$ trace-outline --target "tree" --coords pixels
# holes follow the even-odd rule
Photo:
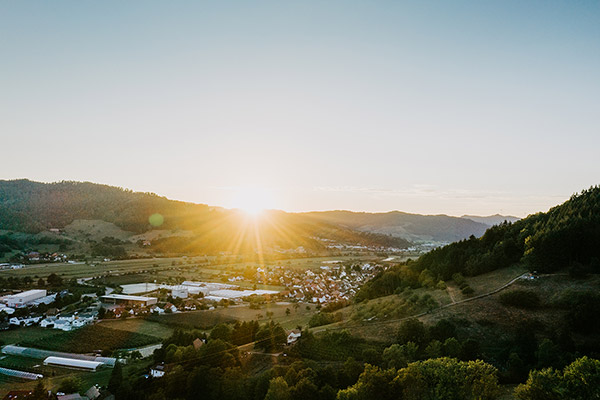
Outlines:
[[[288,316],[289,316],[291,312],[292,311],[288,308],[286,308],[285,312],[287,317]]]
[[[409,362],[415,361],[417,349],[415,344],[411,342],[404,345],[394,344],[384,350],[383,355],[383,360],[385,365],[389,368],[399,369],[403,368],[407,366]]]
[[[525,400],[577,400],[596,399],[600,398],[600,361],[586,357],[581,357],[566,367],[563,372],[550,368],[531,371],[526,383],[520,385],[515,389],[515,394],[518,399]]]
[[[117,361],[114,366],[110,376],[108,384],[108,388],[113,394],[117,393],[121,388],[123,381],[123,377],[122,368],[121,364]]]
[[[443,348],[444,346],[444,354],[449,357],[454,358],[459,358],[462,350],[461,346],[459,342],[456,338],[452,337],[447,339],[444,343]]]
[[[422,322],[415,318],[411,318],[402,323],[399,328],[397,336],[397,340],[400,344],[404,344],[408,342],[412,342],[418,344],[416,345],[421,345],[425,343],[427,334],[426,330]]]
[[[536,357],[538,361],[538,367],[558,367],[561,361],[560,354],[560,348],[556,345],[549,339],[544,339],[540,344],[536,353]]]
[[[387,370],[383,370],[378,367],[366,364],[363,372],[360,376],[356,384],[346,389],[339,391],[337,398],[339,400],[360,400],[364,399],[393,400],[399,397],[392,382],[395,376],[395,370],[391,369]]]
[[[290,392],[290,396],[292,400],[299,400],[314,399],[318,398],[319,394],[319,389],[309,378],[305,377],[300,379],[295,386],[291,388]]]
[[[456,336],[456,325],[447,319],[441,319],[434,325],[429,328],[429,335],[431,339],[436,339],[440,341],[444,341],[449,338]]]
[[[402,398],[409,399],[464,400],[476,400],[495,399],[499,393],[499,388],[496,368],[480,360],[464,362],[448,358],[438,358],[412,363],[398,372],[394,382],[398,385],[395,390],[397,394],[402,394]]]
[[[428,358],[437,358],[442,356],[444,352],[444,350],[443,346],[441,342],[437,340],[433,340],[427,345],[425,349],[425,353]]]
[[[264,399],[267,400],[290,400],[290,391],[289,387],[287,383],[283,377],[277,377],[272,379],[269,383],[269,388],[266,395]]]
[[[210,337],[208,337],[212,340],[216,339],[220,339],[224,341],[229,342],[231,341],[232,330],[229,325],[222,323],[215,325],[215,327],[211,330]]]
[[[270,321],[262,326],[260,328],[256,334],[256,347],[264,350],[265,351],[271,351],[275,350],[279,348],[286,342],[287,336],[284,329],[280,325],[273,322],[274,321]]]
[[[38,379],[35,387],[31,396],[27,398],[33,400],[44,400],[48,399],[48,392],[46,388],[42,379]]]
[[[47,281],[50,286],[58,286],[62,285],[62,278],[56,274],[55,273],[51,273],[47,278]]]
[[[78,393],[81,388],[82,383],[80,379],[76,377],[68,377],[61,381],[58,390],[59,391],[69,394],[72,393]]]

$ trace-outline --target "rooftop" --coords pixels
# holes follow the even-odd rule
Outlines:
[[[104,295],[100,298],[107,299],[123,300],[140,301],[144,301],[155,300],[157,299],[153,297],[139,296],[130,295],[116,294],[111,294],[107,295]]]

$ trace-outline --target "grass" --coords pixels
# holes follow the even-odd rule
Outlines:
[[[211,310],[196,311],[181,313],[157,315],[153,315],[146,317],[145,322],[151,324],[157,324],[160,326],[175,327],[185,329],[195,329],[208,330],[220,323],[232,323],[236,321],[243,321],[258,320],[261,324],[271,319],[280,324],[286,329],[292,329],[299,325],[304,327],[308,326],[308,321],[312,315],[316,312],[314,305],[310,305],[310,310],[306,310],[306,304],[302,304],[297,310],[292,303],[269,303],[262,305],[260,309],[251,309],[248,305],[238,306],[233,306]],[[290,310],[290,315],[285,314],[288,307]],[[273,313],[271,317],[267,317],[267,313]],[[110,327],[117,329],[115,325]],[[118,320],[113,323],[118,324]]]
[[[212,313],[209,311],[194,311],[190,312],[158,315],[151,315],[145,318],[147,321],[182,329],[199,329],[206,330],[211,328],[218,323],[229,323],[234,321],[234,319],[217,313]]]
[[[33,368],[42,364],[42,360],[25,357],[22,357],[11,355],[5,356],[0,360],[0,367],[7,368],[24,371],[36,372],[37,371]]]
[[[164,339],[172,334],[173,330],[172,328],[166,325],[140,318],[130,318],[126,319],[105,320],[97,324],[99,326],[112,329],[136,333]]]
[[[477,295],[489,292],[502,286],[523,273],[527,272],[527,269],[520,265],[513,265],[513,266],[494,271],[474,277],[467,277],[466,280],[469,285],[475,290],[475,295]]]
[[[333,324],[331,328],[339,329],[343,327],[349,329],[351,333],[368,340],[390,342],[394,341],[399,327],[402,322],[400,316],[390,318],[389,322],[385,322],[384,309],[393,310],[394,305],[401,306],[401,298],[397,295],[391,295],[371,300],[366,304],[354,304],[340,310],[344,318],[344,323]],[[489,317],[485,314],[494,315],[506,311],[505,307],[496,307],[497,302],[495,294],[491,299],[486,298],[448,308],[441,311],[435,311],[420,318],[424,322],[433,323],[442,318],[456,318],[472,321],[478,319],[484,320]],[[526,271],[521,266],[514,266],[509,268],[499,270],[475,277],[466,278],[468,282],[475,290],[475,295],[486,293],[504,285]],[[450,282],[446,291],[422,288],[414,290],[411,293],[421,296],[426,293],[430,294],[441,306],[452,302],[451,291],[456,301],[464,299],[458,288],[454,288],[453,282]],[[509,314],[502,314],[508,325],[504,331],[511,332],[511,326],[519,323],[522,311],[508,310]],[[521,285],[534,285],[538,282],[519,282],[514,283],[515,288]],[[355,312],[360,312],[362,316],[359,320],[352,321],[351,317]],[[417,308],[408,316],[418,314],[426,310],[422,308]],[[374,323],[365,322],[364,320],[373,316],[377,317]],[[483,328],[478,332],[471,332],[475,335],[483,334]],[[476,323],[469,329],[478,329]],[[550,296],[547,292],[542,298]],[[556,287],[550,291],[557,291]],[[588,286],[593,287],[593,283]]]
[[[215,310],[207,311],[214,313],[240,321],[257,320],[261,322],[267,321],[266,312],[273,313],[271,320],[280,323],[285,329],[292,329],[299,325],[304,327],[308,326],[308,321],[312,315],[316,312],[314,305],[310,305],[310,310],[306,310],[306,304],[301,304],[298,309],[294,309],[294,304],[285,302],[279,303],[270,303],[263,305],[261,309],[251,309],[247,306],[222,308]],[[285,314],[288,307],[290,311],[289,315]],[[263,316],[259,320],[258,316],[259,314]]]
[[[15,270],[0,270],[0,276],[4,277],[15,276],[21,277],[26,276],[46,277],[52,273],[59,275],[66,279],[100,276],[110,273],[119,275],[133,273],[150,274],[151,280],[157,279],[156,274],[163,278],[184,276],[188,279],[197,279],[197,277],[209,277],[216,274],[237,272],[241,272],[245,267],[272,266],[278,265],[295,268],[317,268],[322,265],[324,261],[338,260],[343,261],[365,261],[377,259],[374,257],[367,257],[343,256],[339,257],[327,257],[301,258],[285,260],[266,260],[262,263],[254,261],[224,260],[218,260],[213,258],[195,257],[151,258],[124,260],[116,260],[107,262],[95,263],[97,265],[60,263],[38,264],[28,265],[24,268]]]

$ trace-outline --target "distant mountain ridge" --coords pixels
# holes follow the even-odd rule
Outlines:
[[[125,231],[139,235],[157,228],[149,225],[148,216],[159,212],[165,219],[160,229],[173,231],[180,230],[193,232],[193,238],[181,236],[157,239],[152,248],[167,251],[171,248],[209,252],[221,251],[230,247],[226,242],[237,235],[242,223],[239,212],[222,208],[173,200],[151,193],[142,193],[102,184],[66,181],[53,183],[41,183],[24,179],[20,180],[0,180],[0,229],[21,232],[34,233],[46,231],[51,228],[63,228],[78,220],[103,221],[113,224]],[[309,248],[319,248],[318,237],[344,243],[357,243],[390,247],[405,248],[413,243],[434,242],[442,243],[460,240],[473,236],[480,237],[488,227],[503,216],[478,217],[481,221],[444,215],[420,215],[396,211],[385,213],[361,213],[346,211],[291,213],[280,211],[271,211],[266,214],[279,225],[276,229],[266,224],[261,225],[260,240],[273,247],[294,248],[301,246]],[[256,238],[249,238],[238,245],[250,252],[256,245]]]
[[[490,225],[466,218],[454,217],[446,215],[427,215],[413,214],[397,211],[382,213],[374,213],[343,211],[309,212],[304,214],[325,222],[333,223],[362,231],[390,235],[403,238],[413,242],[452,242],[467,238],[471,236],[480,237]]]
[[[489,216],[464,215],[461,218],[469,219],[473,221],[485,224],[489,226],[492,226],[500,224],[504,222],[515,222],[521,219],[521,218],[513,216],[506,216],[498,214],[493,215]]]

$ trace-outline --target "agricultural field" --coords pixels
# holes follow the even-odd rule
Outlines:
[[[297,309],[293,303],[281,302],[276,303],[268,303],[264,305],[259,309],[251,309],[245,306],[222,308],[209,311],[215,313],[240,321],[257,320],[261,323],[269,319],[266,313],[272,313],[270,319],[281,324],[285,329],[293,329],[299,325],[304,327],[308,327],[308,321],[312,315],[316,313],[315,306],[302,303],[298,303]],[[288,308],[290,311],[289,315],[285,312]],[[309,309],[305,309],[308,305]]]
[[[306,327],[310,318],[316,312],[315,305],[299,304],[299,307],[295,308],[293,303],[280,302],[263,304],[259,309],[253,309],[246,305],[230,306],[225,308],[221,307],[214,310],[192,311],[192,312],[157,315],[153,315],[146,317],[146,321],[168,327],[184,329],[194,329],[209,330],[218,323],[232,323],[236,321],[244,321],[257,320],[262,323],[271,319],[276,322],[280,323],[285,329],[292,329],[299,325]],[[289,316],[285,311],[290,309]],[[116,320],[115,326],[119,324]]]
[[[104,320],[96,324],[97,326],[115,330],[135,333],[155,337],[161,340],[171,335],[173,331],[173,327],[141,318],[130,318],[126,319]]]
[[[131,331],[114,329],[98,325],[89,325],[79,329],[67,332],[62,332],[54,330],[54,335],[48,337],[43,340],[37,340],[29,337],[20,341],[23,346],[32,347],[55,351],[78,353],[86,353],[93,352],[97,350],[105,350],[128,349],[159,343],[161,338]]]
[[[30,341],[41,342],[45,341],[50,337],[61,332],[57,330],[33,326],[35,327],[27,327],[13,328],[0,333],[0,345],[19,344],[25,341]]]
[[[290,268],[317,268],[331,261],[352,262],[359,262],[376,261],[378,257],[368,256],[357,257],[353,256],[300,258],[282,260],[265,260],[261,263],[254,259],[246,261],[237,257],[189,257],[167,258],[152,258],[110,261],[106,262],[92,262],[76,264],[60,263],[38,264],[28,265],[21,269],[0,270],[0,277],[25,277],[44,278],[53,273],[59,275],[64,280],[94,277],[101,278],[101,282],[108,284],[116,285],[143,282],[173,283],[188,280],[215,281],[220,282],[227,281],[227,277],[242,274],[247,267],[251,268],[280,265]],[[254,283],[241,281],[235,283],[243,287],[251,287]],[[269,285],[256,285],[260,289],[274,289]]]

